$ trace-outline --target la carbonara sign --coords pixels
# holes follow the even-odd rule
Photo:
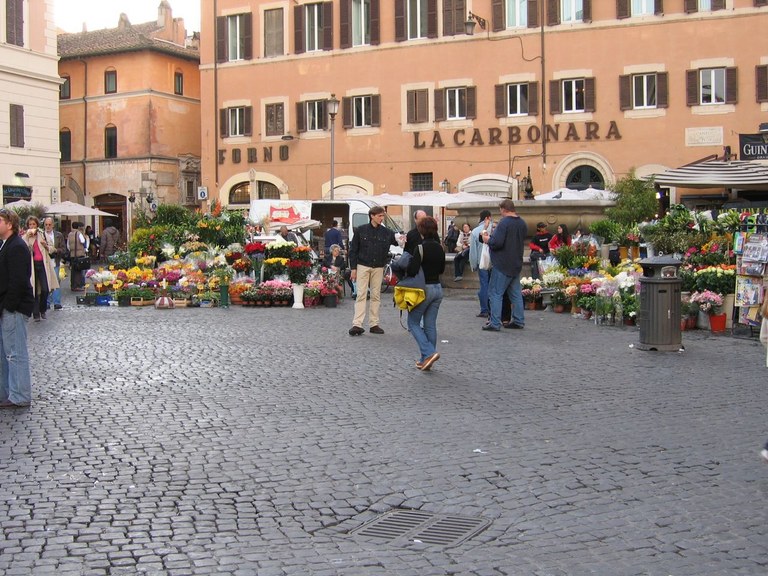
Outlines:
[[[536,143],[542,141],[542,128],[536,124],[527,127],[511,126],[505,128],[493,127],[483,130],[478,128],[472,129],[457,129],[451,133],[447,133],[436,130],[429,132],[422,132],[418,131],[413,133],[413,145],[414,149],[435,148],[442,148],[447,145],[456,146],[476,146],[511,145],[525,143]],[[607,127],[603,127],[597,122],[589,122],[579,124],[575,123],[546,125],[544,131],[545,142],[570,142],[604,140],[618,140],[622,138],[618,125],[615,121],[610,121]]]

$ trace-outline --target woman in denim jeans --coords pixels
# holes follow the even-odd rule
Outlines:
[[[436,351],[437,337],[437,328],[436,324],[439,308],[443,298],[443,291],[440,282],[440,276],[445,270],[445,256],[437,230],[437,222],[434,218],[426,216],[417,222],[417,230],[423,239],[422,250],[416,250],[407,270],[407,276],[416,276],[420,267],[424,271],[426,286],[426,299],[410,311],[407,319],[408,327],[420,350],[420,359],[416,362],[416,366],[419,370],[428,371],[441,355]]]

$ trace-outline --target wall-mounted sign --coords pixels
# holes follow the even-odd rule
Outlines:
[[[7,202],[7,199],[19,199],[30,200],[32,196],[32,187],[26,186],[3,185],[3,194],[4,202]]]
[[[768,160],[768,133],[761,133],[757,134],[739,134],[739,160]]]

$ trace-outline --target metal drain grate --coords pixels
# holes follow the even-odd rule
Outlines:
[[[432,513],[414,510],[396,510],[387,513],[365,524],[352,532],[356,536],[381,539],[391,542],[401,541],[419,541],[425,544],[440,546],[455,546],[476,535],[489,526],[491,521],[482,518],[447,515],[437,515]]]

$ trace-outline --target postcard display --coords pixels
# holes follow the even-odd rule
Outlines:
[[[741,230],[734,236],[734,252],[737,256],[737,270],[735,294],[735,304],[739,309],[738,319],[739,323],[751,326],[760,326],[759,310],[768,281],[766,274],[766,263],[768,263],[768,215],[759,214],[746,217],[742,220]]]

